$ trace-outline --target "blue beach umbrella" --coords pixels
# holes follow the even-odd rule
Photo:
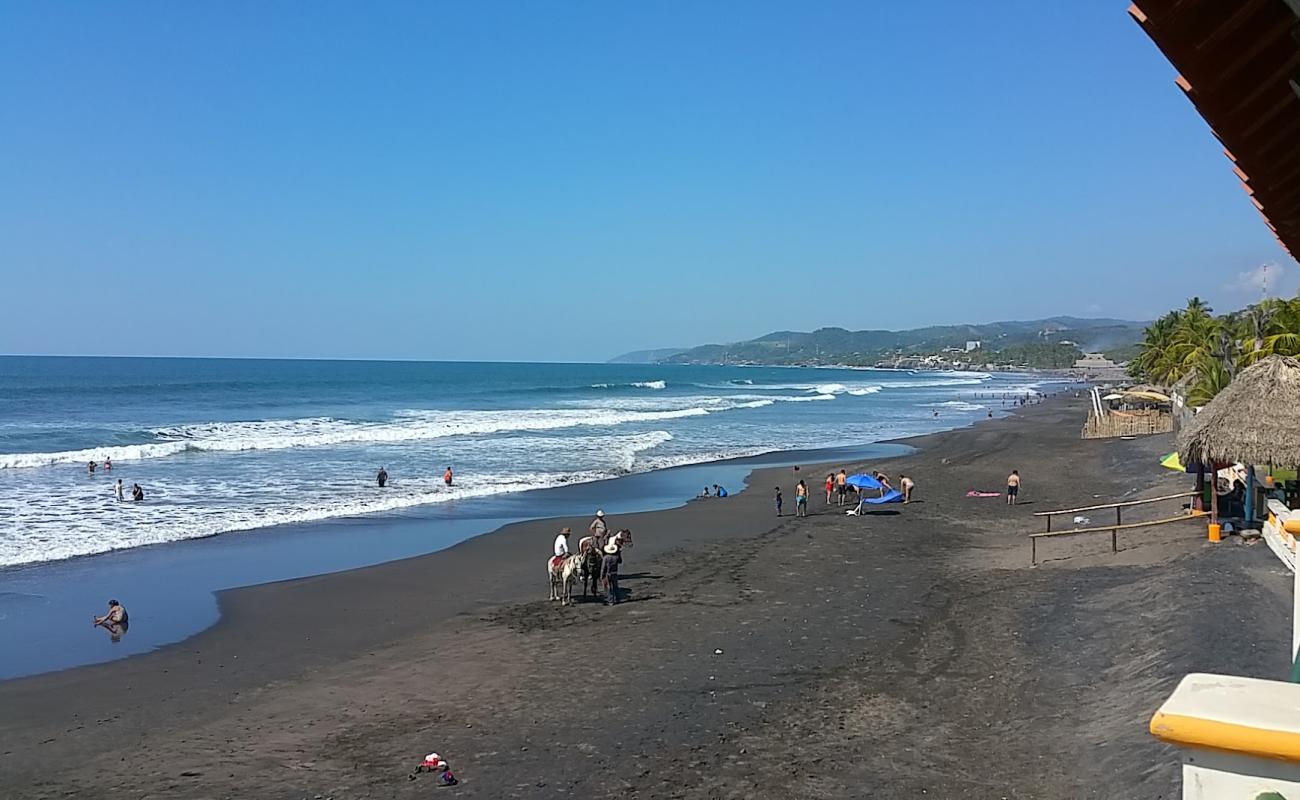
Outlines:
[[[873,477],[865,474],[855,474],[846,479],[847,484],[863,489],[870,489],[877,490],[883,488],[883,484]]]

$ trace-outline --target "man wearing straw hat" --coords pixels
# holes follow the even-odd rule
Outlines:
[[[603,510],[597,510],[595,517],[589,525],[589,531],[594,538],[597,546],[603,547],[608,540],[607,538],[608,528]]]
[[[603,546],[604,556],[602,562],[602,570],[607,590],[607,605],[615,605],[618,601],[618,571],[621,561],[620,548],[612,541]]]

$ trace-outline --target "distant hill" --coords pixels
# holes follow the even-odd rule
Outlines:
[[[640,364],[661,363],[684,351],[685,348],[661,348],[657,349],[643,350],[626,353],[611,359],[606,363]]]
[[[978,325],[934,326],[902,331],[874,330],[851,331],[843,328],[823,328],[813,332],[779,331],[746,341],[727,344],[710,344],[677,351],[644,351],[619,357],[614,361],[647,363],[642,358],[664,363],[710,364],[834,364],[867,365],[894,358],[932,354],[955,348],[965,349],[968,342],[979,342],[982,353],[993,353],[1029,345],[1066,343],[1086,352],[1113,350],[1128,347],[1140,341],[1145,323],[1112,319],[1087,319],[1071,317],[1054,317],[1040,320],[996,322]],[[662,352],[671,354],[649,357]]]

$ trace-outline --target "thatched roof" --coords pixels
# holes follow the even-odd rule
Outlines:
[[[1240,462],[1257,465],[1300,466],[1300,361],[1290,357],[1270,356],[1243,371],[1192,419],[1192,423],[1183,429],[1178,438],[1179,450],[1183,463],[1225,463]]]

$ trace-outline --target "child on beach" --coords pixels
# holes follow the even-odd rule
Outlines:
[[[825,485],[825,501],[828,506],[831,502],[835,482],[835,477],[833,473],[827,474]]]
[[[780,487],[775,487],[775,504],[776,514],[778,517],[782,516],[783,499]]]
[[[807,510],[808,490],[805,483],[801,478],[796,487],[796,515],[802,517],[807,517]]]

